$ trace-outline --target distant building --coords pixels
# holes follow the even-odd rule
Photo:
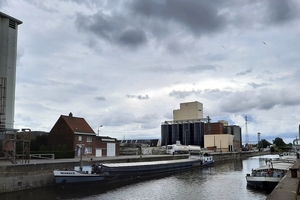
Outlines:
[[[158,139],[137,139],[133,140],[120,140],[120,155],[143,155],[156,154],[160,154],[160,140]]]
[[[85,120],[84,118],[74,117],[72,113],[67,116],[61,115],[60,117],[53,127],[49,133],[48,143],[50,147],[60,145],[67,145],[69,150],[75,150],[77,156],[81,155],[81,151],[83,151],[83,156],[94,156],[98,157],[107,156],[119,156],[119,144],[117,139],[104,136],[97,136],[93,130]]]
[[[203,104],[199,102],[195,101],[196,102],[192,102],[180,103],[180,109],[177,110],[173,110],[173,120],[176,121],[185,120],[189,120],[202,119],[203,117]]]
[[[157,147],[161,145],[159,139],[136,139],[132,140],[120,140],[120,145],[125,146],[129,146],[133,144],[138,144],[147,146],[152,147]]]
[[[238,126],[230,126],[226,120],[220,120],[217,122],[210,122],[209,117],[203,119],[203,104],[196,101],[192,102],[180,103],[180,110],[173,110],[173,121],[168,121],[162,122],[161,127],[161,145],[163,146],[171,144],[176,144],[176,141],[180,141],[181,144],[186,145],[196,145],[202,147],[213,146],[218,148],[223,151],[233,151],[240,150],[241,146],[241,128]],[[218,144],[211,141],[211,138],[217,138]],[[211,135],[207,138],[206,135]]]
[[[210,150],[220,151],[221,152],[229,152],[238,150],[234,148],[233,140],[234,136],[230,134],[217,134],[213,135],[211,134],[209,135],[205,135],[204,137],[205,145],[204,143],[204,148],[206,148]]]
[[[180,103],[180,109],[176,110],[173,110],[173,121],[168,121],[162,122],[161,127],[161,145],[163,146],[171,144],[176,144],[176,141],[180,141],[181,144],[186,145],[195,145],[203,147],[204,145],[204,141],[205,127],[204,123],[206,120],[206,118],[203,118],[203,104],[199,102],[195,101],[195,102]]]

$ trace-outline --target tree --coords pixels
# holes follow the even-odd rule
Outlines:
[[[264,139],[263,138],[260,142],[259,147],[262,148],[266,148],[266,147],[271,145],[271,143]]]
[[[282,147],[286,146],[286,145],[282,138],[276,137],[274,141],[273,139],[273,144],[274,144],[278,147]]]

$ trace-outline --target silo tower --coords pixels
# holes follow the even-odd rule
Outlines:
[[[16,74],[17,45],[18,25],[22,24],[22,21],[19,20],[1,12],[0,13],[0,128],[9,129],[13,129],[14,125],[14,118],[15,96]]]

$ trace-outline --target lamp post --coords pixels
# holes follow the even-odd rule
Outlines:
[[[100,127],[104,126],[102,125],[101,124],[98,128],[98,134],[97,134],[99,137],[100,133]]]
[[[257,133],[258,137],[258,143],[257,148],[258,146],[258,151],[260,151],[260,137],[261,133],[259,132]]]

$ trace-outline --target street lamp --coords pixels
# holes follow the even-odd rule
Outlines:
[[[98,137],[100,134],[100,127],[104,126],[102,125],[101,124],[98,128]]]
[[[258,151],[260,151],[260,137],[261,133],[260,132],[256,133],[258,134],[258,143],[257,148],[258,146]]]

